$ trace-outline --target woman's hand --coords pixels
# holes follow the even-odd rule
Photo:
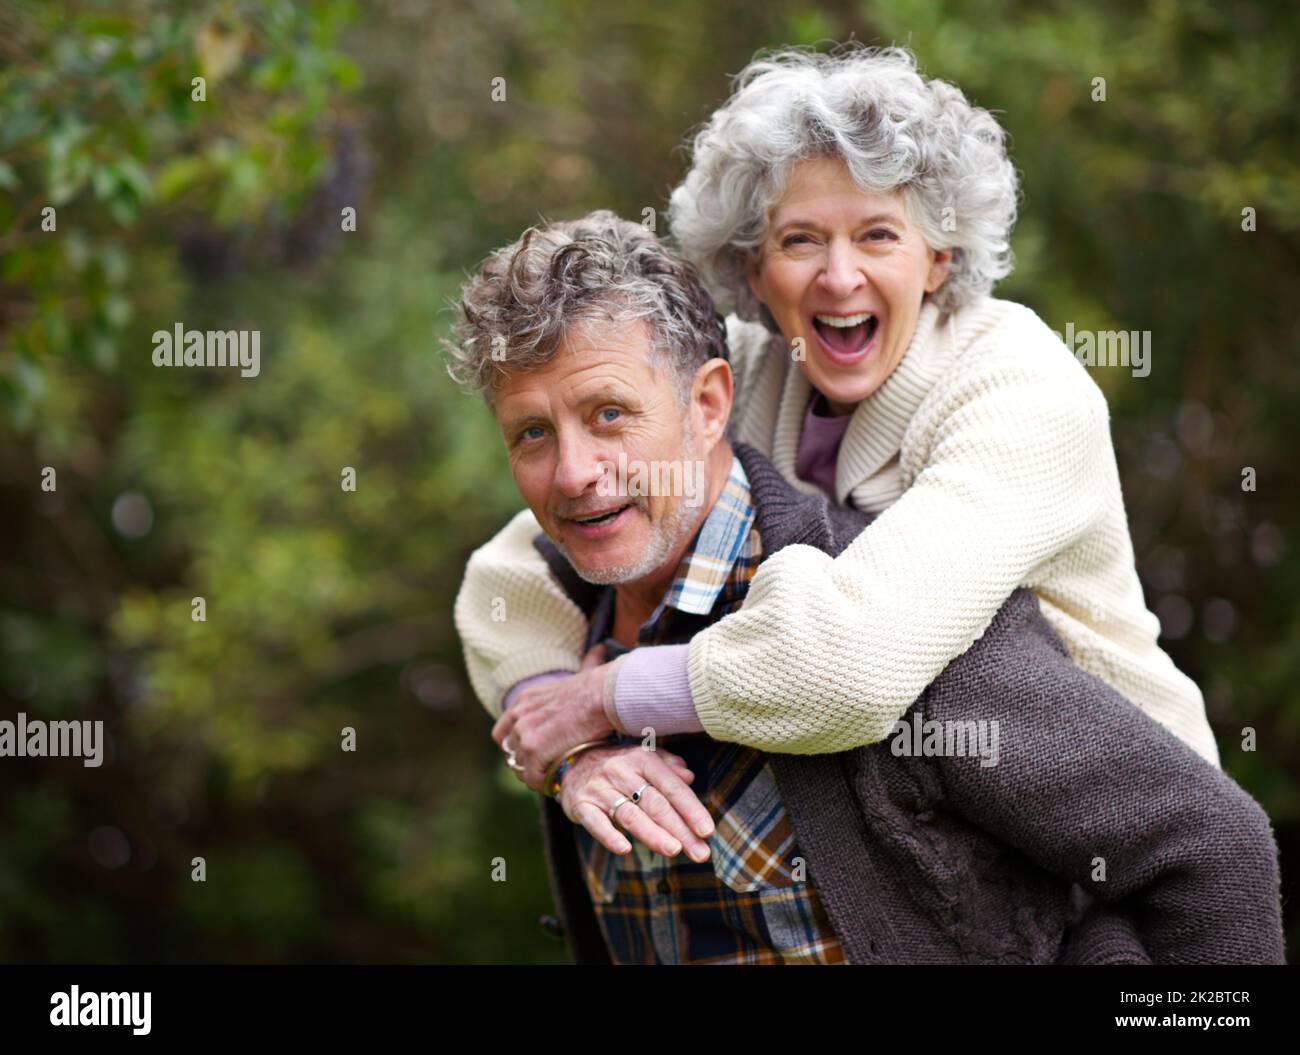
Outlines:
[[[614,729],[605,711],[606,680],[616,676],[615,663],[604,663],[604,647],[598,644],[585,655],[580,671],[570,676],[542,682],[523,689],[516,700],[494,724],[491,735],[502,749],[513,753],[515,763],[523,769],[514,769],[515,774],[532,790],[541,791],[548,766],[579,743],[606,738]]]
[[[613,745],[588,749],[578,756],[562,777],[559,801],[567,818],[585,827],[592,837],[616,854],[630,853],[632,846],[617,827],[621,827],[655,852],[674,858],[684,847],[691,858],[700,864],[710,857],[706,839],[712,835],[715,828],[706,808],[687,785],[694,777],[682,758],[665,751],[653,751],[638,745]],[[609,809],[619,798],[627,795],[647,784],[638,803],[626,802],[615,811],[616,826],[609,816]]]

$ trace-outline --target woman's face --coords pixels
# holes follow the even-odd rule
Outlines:
[[[924,293],[935,291],[947,275],[952,252],[931,250],[906,215],[902,191],[884,195],[865,192],[854,182],[846,165],[836,158],[801,161],[793,170],[782,199],[773,210],[758,261],[748,277],[752,292],[770,311],[810,383],[824,395],[836,413],[848,413],[888,378],[910,346]],[[804,356],[797,355],[799,337],[803,342]]]

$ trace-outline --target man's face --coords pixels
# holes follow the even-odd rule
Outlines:
[[[582,577],[597,583],[628,583],[658,572],[667,561],[675,563],[707,511],[695,495],[686,495],[687,486],[649,489],[651,493],[636,493],[638,486],[614,486],[621,455],[629,469],[625,478],[632,482],[637,466],[678,465],[678,481],[703,481],[705,456],[690,424],[690,405],[683,409],[667,364],[652,371],[650,330],[644,323],[591,325],[569,335],[555,357],[543,367],[511,374],[498,386],[494,404],[517,487],[541,526]]]

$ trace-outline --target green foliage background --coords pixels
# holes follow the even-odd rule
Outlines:
[[[1153,608],[1191,621],[1166,646],[1205,690],[1227,769],[1270,810],[1282,848],[1291,946],[1300,938],[1295,896],[1300,854],[1300,567],[1294,463],[1299,377],[1300,152],[1297,8],[1290,4],[925,2],[723,3],[290,2],[0,2],[0,533],[0,716],[103,719],[111,737],[110,764],[91,770],[72,760],[0,759],[0,961],[564,961],[563,949],[536,926],[549,905],[531,796],[506,771],[464,679],[449,610],[465,557],[519,505],[490,418],[446,379],[436,346],[464,272],[531,222],[608,207],[639,220],[682,175],[681,137],[726,96],[727,81],[760,47],[848,38],[911,44],[929,73],[951,79],[1005,122],[1026,187],[1014,274],[998,292],[1031,305],[1056,328],[1152,330],[1152,374],[1095,370],[1108,395],[1140,570]],[[151,332],[185,327],[262,330],[262,374],[153,368]],[[358,751],[339,751],[341,727],[357,729]],[[190,882],[192,857],[207,858],[207,882]],[[357,232],[339,230],[344,206],[357,208]],[[342,467],[356,467],[357,492],[340,490]],[[1258,751],[1240,749],[1244,726],[1258,731]],[[491,101],[492,78],[506,78],[507,101]],[[40,490],[44,467],[57,470],[57,492]],[[491,882],[493,859],[505,858],[508,882]],[[1242,467],[1256,469],[1257,491],[1241,490]],[[43,207],[56,207],[57,230],[42,231]],[[1256,209],[1257,231],[1242,231],[1242,208]],[[206,599],[206,622],[189,618],[196,596]],[[191,98],[194,76],[206,77],[206,101]]]

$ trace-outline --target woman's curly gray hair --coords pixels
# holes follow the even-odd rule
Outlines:
[[[745,278],[764,239],[770,211],[779,201],[792,166],[800,160],[831,156],[844,160],[858,185],[877,194],[902,189],[910,218],[931,248],[954,251],[948,277],[930,297],[947,313],[989,292],[1012,268],[1010,236],[1017,212],[1018,178],[1005,149],[1005,132],[989,112],[969,103],[961,91],[947,82],[922,78],[913,52],[903,47],[873,48],[850,42],[823,54],[799,47],[761,53],[735,79],[731,96],[690,139],[691,169],[670,197],[669,220],[677,245],[699,271],[719,303],[743,317],[775,325],[752,295]]]
[[[466,389],[482,393],[491,406],[494,386],[512,370],[534,369],[553,359],[567,335],[593,324],[620,324],[640,320],[649,324],[653,365],[668,364],[681,402],[686,402],[696,369],[710,358],[727,356],[726,333],[709,293],[692,266],[671,252],[644,226],[621,218],[607,210],[597,210],[577,220],[549,223],[529,228],[517,241],[492,253],[462,290],[453,340],[442,342],[449,355],[448,373]]]

